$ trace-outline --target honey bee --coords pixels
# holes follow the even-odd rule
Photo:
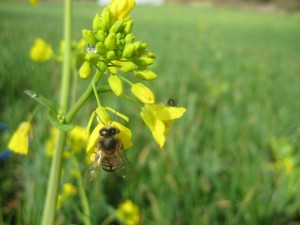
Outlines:
[[[99,132],[99,136],[97,142],[97,149],[96,155],[90,166],[84,176],[84,181],[83,179],[84,185],[88,183],[95,180],[99,175],[102,169],[107,172],[115,172],[119,176],[125,179],[132,178],[136,176],[136,172],[128,160],[125,156],[123,152],[124,151],[122,141],[116,135],[121,131],[117,127],[108,125],[103,127]]]

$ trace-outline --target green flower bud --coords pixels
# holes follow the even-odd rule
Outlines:
[[[148,69],[144,69],[142,70],[138,70],[134,73],[136,77],[137,77],[144,80],[153,80],[157,78],[158,76],[152,71]]]
[[[117,42],[116,38],[116,34],[114,33],[109,33],[109,34],[105,40],[104,43],[107,50],[114,50],[116,47]]]
[[[97,37],[100,42],[104,42],[104,41],[106,37],[106,33],[102,30],[98,30],[97,33]]]
[[[142,43],[141,41],[138,41],[134,43],[135,50],[138,51],[139,51],[140,47],[141,47]]]
[[[100,61],[97,63],[97,65],[98,69],[102,72],[104,72],[106,70],[106,66],[104,62]]]
[[[116,59],[116,55],[114,51],[108,51],[106,55],[109,60],[113,60]]]
[[[127,21],[126,21],[124,29],[124,33],[126,34],[130,34],[132,30],[133,22],[133,20],[131,19]]]
[[[142,43],[139,49],[141,51],[145,51],[147,49],[148,45],[147,43]]]
[[[136,65],[132,62],[128,61],[129,62],[124,62],[121,67],[120,70],[121,71],[125,73],[130,72],[136,69]]]
[[[95,44],[96,43],[96,39],[94,34],[93,31],[85,29],[83,30],[82,31],[82,35],[86,42],[87,43]]]
[[[93,28],[94,30],[98,30],[101,29],[101,22],[100,15],[98,14],[96,14],[95,18],[94,16],[93,24]]]
[[[139,58],[134,62],[139,66],[142,67],[150,66],[149,65],[153,64],[154,60],[153,58],[149,58],[149,57],[144,56]]]
[[[92,68],[89,62],[87,61],[85,61],[82,65],[79,70],[79,74],[82,79],[86,79],[90,77],[92,73]]]
[[[110,87],[114,93],[115,95],[120,96],[122,93],[122,82],[118,76],[116,75],[110,75],[108,79],[108,84],[109,82]]]
[[[111,27],[109,31],[111,33],[118,33],[121,29],[123,25],[124,21],[121,19],[119,20],[117,20]]]
[[[152,52],[148,51],[150,52],[147,52],[147,57],[155,59],[156,57],[156,55]]]
[[[125,58],[129,58],[135,54],[135,48],[134,44],[130,43],[126,45],[123,51],[122,56]]]
[[[125,38],[125,43],[130,43],[134,40],[134,36],[131,32],[130,34],[127,34]]]
[[[105,46],[103,42],[98,42],[96,46],[96,49],[99,54],[104,55],[105,55],[107,51]]]
[[[93,52],[90,52],[85,55],[85,60],[91,63],[91,64],[95,64],[96,65],[98,63],[100,56],[97,54]]]
[[[112,19],[111,17],[111,13],[109,7],[105,7],[103,10],[101,15],[102,19],[101,23],[101,27],[104,31],[108,31],[111,26]]]

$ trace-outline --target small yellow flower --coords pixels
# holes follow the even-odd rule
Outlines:
[[[22,122],[19,126],[18,128],[12,136],[10,140],[7,148],[14,152],[20,154],[26,154],[28,153],[29,139],[30,138],[32,138],[32,127],[30,123],[28,122]]]
[[[127,225],[135,225],[139,224],[140,218],[139,209],[132,201],[128,200],[127,200],[121,204],[120,205],[116,211],[116,213],[117,217]]]
[[[155,102],[155,97],[152,91],[147,87],[144,84],[140,83],[134,83],[131,88],[131,92],[142,102],[145,104],[154,104]]]
[[[166,139],[166,136],[171,126],[175,119],[182,117],[186,110],[185,108],[181,107],[175,107],[162,104],[146,104],[143,108],[140,114],[141,118],[143,119],[145,123],[152,133],[153,136],[156,141],[159,145],[162,149]]]
[[[135,0],[111,0],[110,5],[110,9],[111,13],[115,19],[122,19],[126,17],[128,17],[127,16],[136,4]]]
[[[84,127],[79,126],[74,126],[74,127],[70,132],[67,141],[67,145],[71,147],[72,150],[76,152],[80,151],[80,150],[85,148],[87,140],[87,134]]]
[[[46,43],[43,39],[39,38],[37,38],[33,46],[30,51],[30,57],[32,61],[43,62],[47,61],[51,59],[53,55],[53,52],[51,46]]]
[[[73,196],[77,194],[77,190],[75,186],[73,184],[69,183],[65,183],[63,186],[63,194],[67,196]]]

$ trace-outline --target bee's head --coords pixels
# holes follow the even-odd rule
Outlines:
[[[105,137],[111,137],[119,133],[120,131],[117,127],[111,126],[106,126],[102,128],[102,130],[101,128],[99,132],[100,136]]]

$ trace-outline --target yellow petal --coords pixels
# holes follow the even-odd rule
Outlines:
[[[122,19],[126,17],[130,12],[135,5],[136,4],[135,0],[111,0],[110,5],[110,9],[111,13],[115,19]]]
[[[22,122],[19,126],[18,128],[12,136],[8,144],[8,149],[9,149],[14,152],[20,154],[26,154],[28,153],[29,137],[33,136],[32,135],[32,128],[30,123],[28,122]]]

